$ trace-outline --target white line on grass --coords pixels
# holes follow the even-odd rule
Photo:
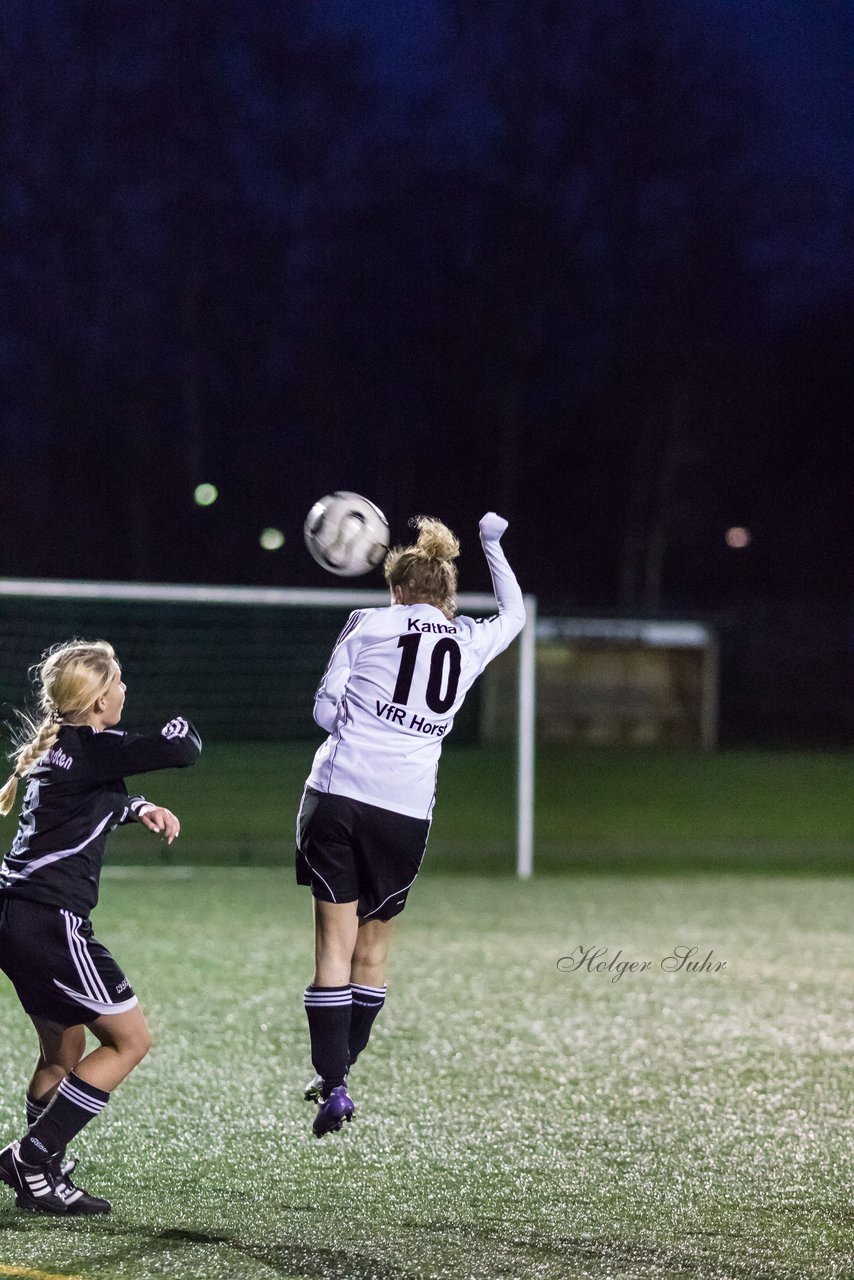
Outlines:
[[[5,1275],[30,1278],[28,1280],[82,1280],[82,1277],[70,1275],[66,1273],[50,1273],[40,1270],[5,1264],[0,1264],[0,1275]]]

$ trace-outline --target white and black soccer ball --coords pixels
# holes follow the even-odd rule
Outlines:
[[[341,576],[352,577],[367,573],[381,562],[387,551],[389,543],[389,526],[384,514],[377,506],[359,494],[345,491],[336,491],[315,503],[309,512],[304,525],[304,537],[307,548],[317,563],[330,572]]]

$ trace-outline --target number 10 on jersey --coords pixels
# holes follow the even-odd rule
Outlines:
[[[445,637],[437,642],[433,647],[424,697],[427,707],[436,714],[445,714],[453,705],[457,695],[461,669],[461,654],[459,645],[453,638]],[[420,633],[401,635],[397,643],[402,653],[392,700],[394,704],[407,705],[411,696],[419,647],[423,638]]]

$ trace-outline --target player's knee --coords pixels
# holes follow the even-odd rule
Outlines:
[[[383,922],[374,921],[370,924],[363,926],[359,933],[353,957],[354,967],[377,970],[383,969],[387,961],[390,931],[388,926]]]
[[[147,1027],[142,1027],[134,1031],[122,1039],[118,1047],[121,1054],[132,1066],[138,1065],[148,1054],[152,1046],[152,1039]]]
[[[152,1039],[147,1029],[144,1033],[140,1033],[134,1040],[134,1056],[136,1064],[140,1062],[148,1055],[152,1047]]]

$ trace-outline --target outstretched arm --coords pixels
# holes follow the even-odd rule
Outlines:
[[[508,623],[517,623],[515,636],[524,624],[526,615],[522,591],[499,541],[508,527],[507,520],[493,512],[488,512],[480,521],[479,526],[482,545],[489,566],[500,617],[507,618]]]
[[[140,773],[167,768],[186,767],[195,763],[201,752],[201,740],[193,725],[181,717],[171,720],[157,733],[138,735],[108,729],[94,735],[89,744],[84,760],[85,775],[92,781],[107,781]]]

